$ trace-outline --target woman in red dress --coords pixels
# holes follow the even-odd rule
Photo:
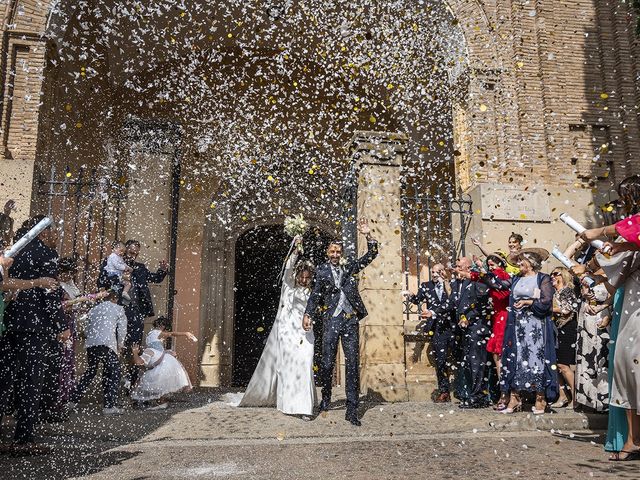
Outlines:
[[[505,330],[508,314],[507,309],[509,305],[509,290],[498,290],[490,287],[489,293],[492,303],[493,314],[492,315],[492,334],[487,343],[487,351],[492,354],[499,379],[501,370],[501,357]],[[498,279],[505,280],[511,277],[506,271],[507,264],[505,259],[498,254],[492,254],[487,257],[486,263],[489,271],[495,275]],[[501,397],[496,406],[497,411],[505,408],[509,400],[508,396]],[[476,281],[481,281],[483,273],[471,271],[471,280]]]

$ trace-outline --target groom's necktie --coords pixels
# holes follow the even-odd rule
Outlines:
[[[343,275],[343,270],[341,266],[335,266],[331,266],[333,276],[337,287],[340,291],[340,297],[336,308],[332,316],[337,317],[340,313],[344,312],[350,314],[354,312],[354,310],[347,298],[342,288],[341,282]]]
[[[341,284],[342,276],[342,271],[341,267],[337,266],[332,266],[333,276],[337,287],[340,288]]]

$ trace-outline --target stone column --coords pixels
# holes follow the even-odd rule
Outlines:
[[[231,353],[233,344],[233,277],[228,272],[234,272],[232,246],[224,226],[213,219],[212,224],[207,227],[203,260],[205,266],[202,270],[203,306],[201,313],[201,327],[200,336],[202,344],[201,371],[201,386],[213,386],[230,385],[232,365]]]
[[[400,173],[407,137],[401,134],[374,132],[356,132],[351,145],[351,154],[358,173],[357,200],[357,219],[368,219],[374,237],[379,241],[380,251],[378,257],[361,273],[360,290],[370,315],[360,323],[361,391],[376,395],[387,401],[408,401],[405,359],[403,304],[401,294],[403,284],[402,271]],[[358,251],[361,256],[366,250],[366,243],[360,235],[358,239]]]

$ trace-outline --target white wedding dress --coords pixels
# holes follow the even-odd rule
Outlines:
[[[295,286],[295,267],[298,255],[295,249],[287,261],[285,267],[279,307],[275,321],[260,359],[239,406],[244,407],[269,407],[274,406],[283,413],[297,415],[311,415],[316,401],[316,391],[313,374],[314,340],[313,331],[305,332],[302,327],[304,313],[310,294],[310,289]]]

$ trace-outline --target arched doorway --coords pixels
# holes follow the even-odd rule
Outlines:
[[[291,238],[285,234],[281,225],[268,225],[256,227],[243,234],[236,243],[235,256],[235,294],[232,386],[246,386],[258,362],[274,322],[277,311],[281,288],[278,279],[283,263],[291,243]],[[324,261],[326,246],[332,237],[318,228],[312,228],[305,235],[304,242],[305,250],[303,257],[308,259],[316,265]],[[314,364],[319,360],[321,344],[321,330],[317,324],[314,332],[316,336],[316,356]]]

